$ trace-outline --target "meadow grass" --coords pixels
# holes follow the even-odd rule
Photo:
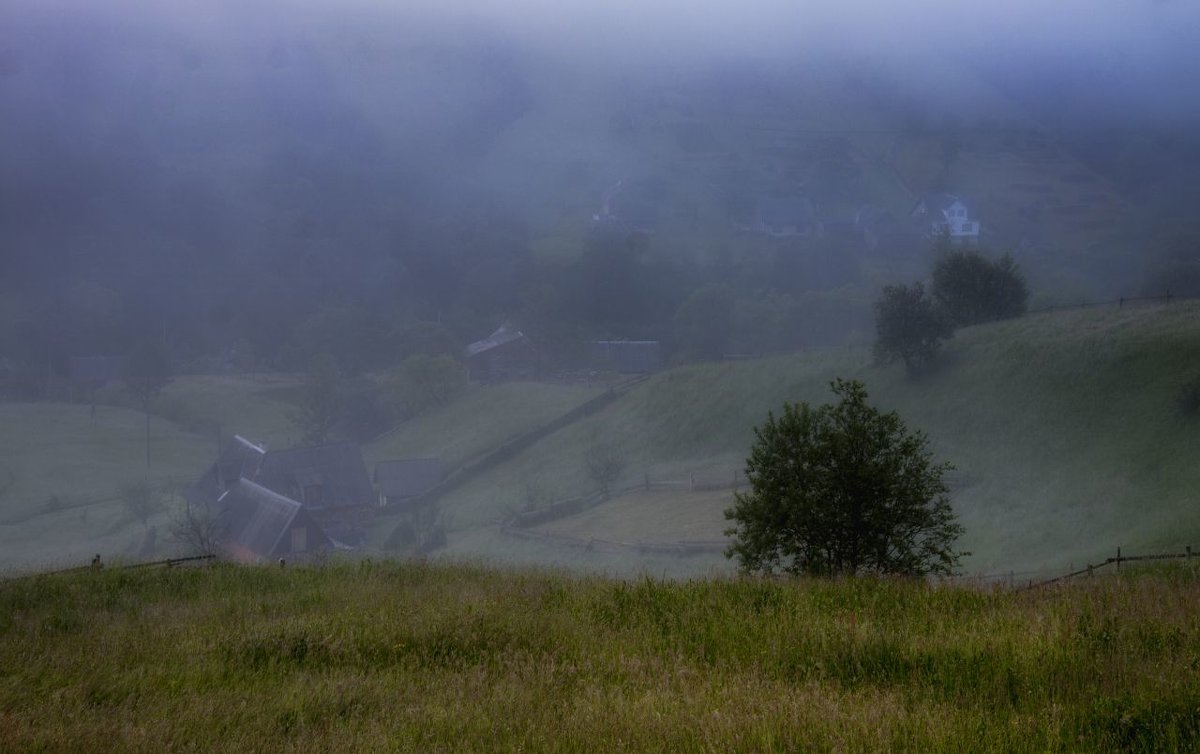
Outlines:
[[[238,567],[90,572],[35,577],[0,584],[0,750],[589,751],[1189,751],[1200,745],[1200,588],[1195,569],[1182,567],[1027,592],[988,592],[894,580],[795,581],[719,580],[674,582],[571,577],[548,571],[489,570],[473,566],[361,562],[316,568]]]
[[[139,411],[100,405],[93,416],[90,406],[47,403],[0,403],[0,480],[13,479],[0,498],[0,570],[58,562],[84,562],[99,550],[108,557],[137,548],[144,535],[142,527],[125,509],[119,495],[123,486],[148,478],[156,485],[167,481],[188,482],[200,473],[215,455],[215,444],[157,417],[151,417],[150,466],[146,464],[145,416]],[[164,512],[150,520],[162,528],[170,513]]]
[[[1175,398],[1200,365],[1200,305],[1191,302],[1143,308],[1099,309],[1032,315],[1004,323],[965,328],[947,343],[938,372],[912,380],[898,367],[875,367],[866,349],[834,349],[754,361],[681,367],[657,375],[619,401],[557,433],[447,495],[440,503],[458,530],[492,525],[526,506],[531,487],[559,500],[594,491],[583,460],[596,443],[614,444],[626,460],[626,480],[676,478],[740,468],[753,439],[753,428],[787,401],[829,402],[828,382],[835,376],[864,380],[874,405],[899,412],[910,427],[927,433],[936,458],[953,463],[954,505],[967,532],[960,546],[974,554],[964,564],[970,572],[1056,570],[1112,555],[1117,547],[1140,553],[1200,544],[1200,513],[1191,496],[1200,486],[1200,464],[1195,464],[1200,422],[1180,416]],[[668,509],[656,523],[651,511],[640,517],[648,540],[672,528],[677,511]],[[711,527],[720,527],[719,509],[695,512]]]

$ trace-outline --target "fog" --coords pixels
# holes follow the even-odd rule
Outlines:
[[[460,356],[507,321],[538,343],[548,373],[561,380],[593,368],[586,343],[596,340],[660,341],[669,365],[863,346],[872,338],[871,303],[881,286],[928,277],[931,245],[907,214],[925,192],[959,194],[980,212],[982,249],[1015,255],[1037,305],[1162,293],[1200,295],[1196,170],[1200,167],[1200,6],[1180,0],[1095,2],[729,2],[378,2],[110,2],[7,0],[0,11],[0,396],[12,401],[81,400],[63,392],[76,356],[127,355],[151,344],[167,353],[173,374],[303,373],[328,354],[343,377],[364,385],[412,357]],[[354,419],[344,418],[338,437],[363,442],[416,411],[387,414],[365,406]],[[763,229],[764,207],[806,202],[806,219],[784,232]],[[865,226],[863,218],[887,215],[893,230]]]

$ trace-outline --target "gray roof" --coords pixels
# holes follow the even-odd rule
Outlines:
[[[967,210],[969,218],[976,218],[976,209],[973,201],[952,194],[941,192],[929,192],[920,197],[916,202],[910,212],[915,216],[919,216],[923,213],[940,213],[947,209],[956,202],[962,203]]]
[[[218,459],[201,478],[184,490],[185,499],[194,504],[214,504],[222,492],[231,484],[241,477],[253,479],[266,452],[264,448],[252,443],[238,435],[234,435],[233,439],[223,449]]]
[[[437,485],[442,480],[442,469],[440,459],[430,457],[386,461],[378,463],[375,468],[375,480],[379,485],[381,494],[387,497],[405,498],[422,494]]]
[[[505,323],[488,337],[470,344],[465,349],[468,358],[511,342],[525,338],[524,334],[509,323]]]
[[[222,509],[221,514],[226,546],[262,558],[272,558],[282,549],[286,549],[290,543],[284,543],[284,537],[299,517],[306,517],[305,523],[310,531],[308,542],[309,549],[331,545],[321,528],[307,518],[300,503],[248,480],[242,479],[236,482],[217,500]]]
[[[306,504],[306,507],[323,507],[369,506],[375,502],[375,496],[358,444],[345,442],[319,446],[270,451],[264,454],[252,479],[256,483],[274,491],[303,502],[303,488],[315,485],[321,486],[321,502],[317,505]]]
[[[338,443],[320,446],[269,451],[235,435],[232,441],[226,445],[216,463],[198,480],[185,490],[184,495],[189,502],[200,504],[213,503],[241,477],[304,504],[304,488],[321,486],[321,502],[304,507],[323,508],[373,505],[375,496],[359,447],[353,443]]]

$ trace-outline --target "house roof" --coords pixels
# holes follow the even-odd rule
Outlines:
[[[345,442],[316,446],[264,452],[255,474],[251,478],[254,482],[278,493],[302,500],[303,488],[314,485],[321,485],[323,507],[370,505],[374,502],[375,496],[359,447],[356,443]]]
[[[506,344],[527,337],[509,323],[505,323],[486,338],[469,344],[465,350],[467,357],[471,357]]]
[[[254,478],[261,462],[266,453],[265,449],[235,434],[233,439],[224,447],[218,459],[201,478],[184,490],[184,496],[190,503],[203,504],[215,502],[223,490],[222,481],[226,486],[240,477]]]
[[[439,458],[429,457],[386,461],[378,463],[375,468],[375,480],[379,485],[381,494],[387,497],[410,497],[422,494],[440,483],[442,476],[442,466]]]
[[[271,557],[302,508],[298,502],[245,479],[240,479],[219,498],[218,503],[222,508],[221,516],[226,542],[261,558]]]
[[[973,201],[952,194],[941,192],[929,192],[918,198],[910,213],[915,216],[919,216],[923,213],[944,212],[956,202],[961,203],[967,210],[968,216],[974,218],[976,214],[976,209]]]

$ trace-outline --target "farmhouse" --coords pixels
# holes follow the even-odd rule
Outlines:
[[[934,238],[946,235],[952,243],[974,245],[978,243],[981,226],[972,202],[947,193],[928,193],[918,199],[910,212],[910,216],[927,236]]]
[[[435,487],[442,480],[442,466],[439,458],[429,457],[386,461],[378,463],[375,468],[374,480],[378,486],[380,506],[408,507],[417,498]]]
[[[470,379],[479,382],[493,382],[516,379],[532,379],[540,372],[540,354],[533,344],[524,334],[509,323],[505,323],[488,337],[470,344],[464,349]]]
[[[659,341],[638,341],[617,340],[613,341],[590,341],[591,367],[596,370],[614,372],[621,374],[646,374],[660,371],[663,364],[662,351]]]
[[[296,534],[285,549],[294,554],[336,543],[353,546],[362,539],[358,526],[377,499],[357,444],[345,443],[272,451],[235,435],[206,473],[184,491],[186,503],[214,512],[220,519],[223,545],[237,558],[270,558],[283,545],[271,540],[271,548],[264,549],[267,536],[261,530],[275,531],[282,526],[304,529],[304,535]]]
[[[229,487],[217,500],[223,533],[221,547],[235,561],[250,563],[266,561],[291,555],[299,555],[333,548],[333,543],[307,510],[298,502],[245,479],[240,479]]]

